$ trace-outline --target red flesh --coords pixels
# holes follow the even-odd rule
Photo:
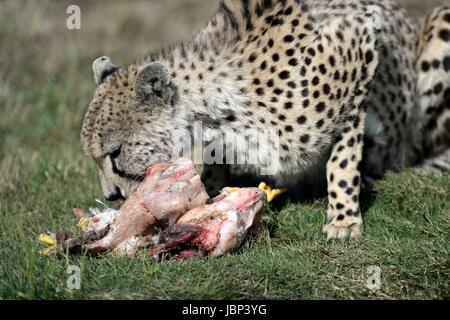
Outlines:
[[[120,215],[111,226],[110,230],[106,236],[100,240],[88,246],[88,250],[97,252],[109,250],[113,249],[123,242],[136,236],[144,235],[157,220],[168,220],[169,224],[173,223],[178,219],[180,215],[193,208],[204,204],[209,197],[206,192],[198,174],[192,162],[186,159],[178,159],[167,163],[155,164],[146,170],[147,175],[145,179],[124,203],[120,210]]]

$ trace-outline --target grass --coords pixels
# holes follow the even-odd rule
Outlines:
[[[120,258],[109,255],[101,258],[79,257],[46,257],[36,253],[41,247],[35,240],[37,234],[48,229],[53,230],[65,229],[75,232],[75,222],[70,213],[72,207],[94,205],[93,199],[100,193],[94,179],[89,179],[70,169],[68,173],[53,160],[43,159],[35,170],[24,171],[15,191],[1,193],[1,258],[0,296],[4,298],[99,298],[103,299],[132,298],[179,299],[183,298],[240,299],[322,299],[326,298],[339,299],[373,298],[382,299],[411,299],[450,298],[448,253],[450,217],[450,190],[448,177],[420,177],[409,171],[398,175],[390,174],[386,179],[377,183],[365,214],[366,234],[361,240],[327,244],[319,233],[324,219],[325,202],[321,200],[304,204],[285,204],[281,210],[269,210],[265,216],[265,224],[271,228],[271,236],[247,241],[241,249],[222,258],[186,261],[165,261],[154,264],[143,251],[136,259]],[[68,265],[78,265],[82,271],[82,290],[66,290],[67,270]],[[375,265],[381,268],[382,284],[380,290],[371,291],[366,288],[367,266]],[[87,171],[94,174],[93,167]]]
[[[43,299],[51,298],[72,299],[144,299],[179,299],[183,298],[236,299],[450,299],[449,233],[450,229],[450,176],[434,177],[420,176],[408,169],[399,174],[389,173],[363,200],[366,229],[365,236],[360,240],[326,243],[320,233],[324,221],[326,204],[324,199],[303,203],[287,203],[267,211],[263,220],[271,231],[270,237],[249,240],[239,250],[221,258],[200,260],[151,262],[144,252],[134,259],[105,256],[99,259],[84,256],[72,257],[45,257],[37,253],[41,246],[35,241],[37,234],[50,230],[77,231],[71,212],[72,207],[99,206],[93,199],[101,197],[94,164],[83,155],[78,138],[82,117],[94,90],[89,65],[94,58],[104,53],[115,55],[120,62],[128,62],[148,51],[147,43],[157,46],[187,36],[201,24],[216,5],[193,0],[189,1],[174,0],[165,6],[162,1],[150,1],[152,19],[142,19],[142,13],[149,3],[136,1],[133,6],[123,6],[117,0],[106,11],[102,6],[81,1],[82,17],[82,31],[66,31],[63,24],[66,4],[62,2],[24,2],[8,1],[0,3],[0,61],[3,80],[0,87],[0,298]],[[69,290],[66,286],[68,265],[78,265],[82,271],[81,290]],[[372,265],[381,267],[381,289],[372,291],[366,288],[367,267]],[[156,30],[168,17],[179,17],[180,27],[172,23],[159,34],[135,33],[135,29]],[[97,18],[115,11],[114,25],[104,26]]]

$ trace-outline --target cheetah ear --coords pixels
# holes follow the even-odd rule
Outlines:
[[[161,63],[154,62],[144,66],[138,73],[135,82],[135,90],[137,99],[146,104],[167,104],[171,102],[175,92],[175,87],[170,78],[168,71]]]
[[[110,57],[105,56],[101,56],[103,57],[98,58],[94,61],[92,66],[93,70],[95,83],[98,85],[102,83],[106,77],[110,75],[115,72],[118,68],[112,61]]]

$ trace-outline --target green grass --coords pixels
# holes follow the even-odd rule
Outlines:
[[[82,3],[82,32],[70,32],[61,27],[61,12],[65,13],[65,6],[43,1],[21,6],[14,1],[2,2],[0,10],[0,62],[3,73],[0,85],[0,298],[45,298],[82,299],[150,298],[161,299],[202,298],[345,299],[373,298],[378,299],[450,299],[449,278],[450,176],[424,177],[407,170],[399,174],[389,174],[384,180],[377,182],[373,192],[363,199],[366,235],[358,240],[327,244],[320,233],[325,217],[325,199],[303,204],[286,203],[279,209],[267,210],[263,220],[271,231],[270,237],[249,240],[237,251],[220,258],[200,260],[152,262],[143,251],[134,260],[107,255],[100,258],[79,257],[48,257],[37,254],[42,247],[36,240],[37,235],[48,230],[78,231],[71,213],[73,207],[99,206],[94,199],[101,197],[94,164],[83,155],[78,138],[82,117],[92,95],[94,87],[90,70],[91,60],[104,53],[116,54],[123,63],[131,61],[148,50],[148,43],[155,47],[194,31],[216,4],[206,5],[201,1],[173,0],[167,8],[158,1],[152,1],[152,9],[162,11],[149,13],[160,19],[142,19],[141,11],[149,4],[137,1],[134,6],[123,6],[117,1],[110,4],[116,18],[107,29],[97,22],[105,15],[103,5]],[[66,285],[68,265],[78,265],[82,270],[81,290],[68,290]],[[371,291],[366,288],[367,267],[372,265],[381,267],[381,290]],[[140,32],[134,38],[134,28],[159,31],[166,16],[182,18],[179,29],[174,23],[164,27],[163,34]],[[127,39],[120,37],[126,31]]]
[[[42,246],[35,241],[36,235],[42,231],[64,229],[76,232],[75,222],[70,213],[72,207],[95,205],[93,199],[100,194],[94,179],[76,173],[74,168],[67,173],[51,160],[43,159],[31,170],[24,170],[15,190],[1,193],[1,258],[0,296],[4,298],[154,298],[159,299],[204,298],[321,299],[392,298],[409,299],[450,298],[448,253],[450,217],[450,190],[448,177],[435,178],[418,176],[412,173],[392,174],[376,185],[376,192],[365,205],[369,207],[365,214],[366,233],[362,240],[326,243],[320,233],[324,217],[325,204],[323,200],[305,204],[286,204],[281,211],[267,211],[263,220],[271,230],[271,236],[247,241],[241,249],[221,258],[198,260],[152,262],[143,251],[135,258],[118,258],[110,254],[97,259],[85,256],[73,257],[46,257],[36,253]],[[371,291],[366,288],[366,268],[371,265],[378,265],[383,273],[381,290]],[[82,290],[66,289],[67,268],[70,264],[82,268]],[[89,166],[88,172],[94,176],[94,170]]]

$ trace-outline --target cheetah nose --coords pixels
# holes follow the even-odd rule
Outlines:
[[[117,187],[116,186],[114,192],[112,192],[106,196],[104,197],[109,201],[114,201],[122,199],[124,199],[124,197],[121,192],[119,188]]]

